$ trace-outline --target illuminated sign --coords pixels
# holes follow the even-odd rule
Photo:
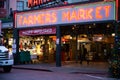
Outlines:
[[[34,29],[30,30],[32,29],[28,30],[20,30],[19,33],[20,36],[25,36],[34,35],[38,35],[43,34],[41,35],[48,34],[56,34],[56,28],[54,27],[50,27],[48,28],[44,28]]]
[[[56,0],[28,0],[28,7],[33,7],[38,6],[42,4],[45,4]]]
[[[104,3],[100,2],[95,4],[78,5],[75,5],[56,8],[48,9],[39,10],[31,11],[26,12],[16,13],[16,20],[15,24],[17,28],[26,27],[33,27],[37,26],[35,27],[50,25],[64,24],[73,23],[91,22],[96,21],[114,20],[115,20],[115,6],[114,2],[110,2]]]

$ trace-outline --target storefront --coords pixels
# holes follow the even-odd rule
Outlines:
[[[34,59],[38,59],[38,61],[46,61],[53,62],[54,60],[54,55],[55,55],[53,51],[54,50],[56,49],[55,37],[56,31],[56,27],[48,27],[44,28],[40,28],[21,30],[19,32],[19,37],[20,35],[19,40],[19,52],[28,50],[29,52],[30,50],[31,58],[34,62]]]
[[[56,66],[61,66],[61,61],[68,60],[75,61],[79,61],[80,57],[80,56],[83,52],[83,45],[87,48],[87,52],[89,52],[89,56],[92,61],[93,57],[96,60],[103,60],[108,56],[105,50],[109,51],[110,47],[109,46],[114,44],[115,25],[114,23],[116,19],[116,12],[115,5],[116,5],[114,1],[110,1],[112,2],[100,2],[84,4],[79,4],[49,8],[39,10],[35,10],[20,12],[16,12],[15,15],[15,24],[13,46],[14,44],[14,53],[16,53],[16,56],[19,51],[24,50],[29,47],[29,52],[30,50],[31,54],[36,54],[40,55],[39,59],[45,60],[52,61],[56,60]],[[54,48],[55,52],[54,56],[52,51]],[[32,48],[36,46],[39,49]]]

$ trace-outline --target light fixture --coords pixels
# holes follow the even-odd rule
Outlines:
[[[107,24],[107,28],[111,27],[109,26],[111,25]]]
[[[113,38],[115,35],[115,33],[112,33]]]
[[[93,23],[94,26],[97,24]]]
[[[70,39],[72,39],[72,36],[70,36]]]
[[[89,30],[91,27],[92,26],[89,26]]]
[[[72,27],[72,31],[73,30],[76,28]]]

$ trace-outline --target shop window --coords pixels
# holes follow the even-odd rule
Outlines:
[[[17,10],[19,11],[23,11],[24,9],[24,1],[17,1]]]
[[[26,7],[28,7],[28,2],[26,2]]]

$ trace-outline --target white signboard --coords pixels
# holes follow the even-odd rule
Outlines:
[[[60,40],[61,39],[57,38],[56,43],[57,44],[59,44]]]
[[[12,46],[12,52],[15,53],[16,53],[16,46],[15,42]]]

